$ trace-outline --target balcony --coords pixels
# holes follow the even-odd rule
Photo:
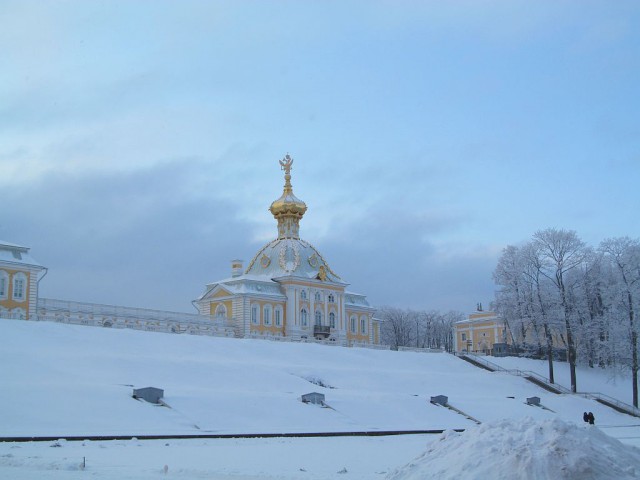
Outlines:
[[[322,337],[327,338],[330,334],[330,326],[316,325],[314,325],[314,336],[317,337]]]

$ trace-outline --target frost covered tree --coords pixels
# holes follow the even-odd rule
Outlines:
[[[554,384],[553,355],[553,333],[557,328],[557,323],[551,314],[552,304],[548,280],[541,274],[544,263],[538,247],[535,243],[530,242],[521,247],[508,246],[503,251],[493,275],[494,280],[500,288],[496,294],[496,310],[505,321],[506,326],[516,347],[524,351],[528,351],[528,341],[533,340],[536,346],[537,354],[541,356],[546,355],[548,361],[550,382]]]
[[[611,263],[614,273],[613,277],[614,293],[611,297],[610,310],[616,320],[627,324],[626,335],[628,343],[628,361],[632,376],[633,405],[638,408],[638,330],[636,315],[640,293],[640,242],[625,237],[604,240],[600,246],[600,250]]]
[[[640,241],[624,237],[604,240],[596,251],[583,243],[574,231],[547,229],[536,232],[530,241],[518,247],[509,246],[504,249],[492,277],[499,288],[496,294],[496,310],[505,321],[514,344],[524,352],[543,352],[549,363],[549,378],[553,382],[553,351],[560,341],[565,346],[570,369],[572,390],[577,391],[575,368],[577,363],[600,368],[627,368],[631,371],[634,407],[638,404],[638,373],[640,369],[638,350],[639,329],[637,314],[640,309]]]
[[[587,255],[586,245],[580,240],[575,231],[571,231],[560,229],[550,228],[535,233],[533,239],[534,244],[540,255],[542,262],[540,271],[553,285],[557,291],[559,307],[555,313],[564,323],[564,335],[563,340],[567,348],[567,359],[569,364],[571,387],[572,392],[577,392],[576,369],[576,362],[577,356],[576,339],[574,335],[574,307],[569,298],[569,289],[574,285],[567,283],[571,272],[583,263]]]

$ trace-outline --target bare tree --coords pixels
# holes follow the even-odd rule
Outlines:
[[[540,272],[551,281],[557,290],[561,309],[559,313],[563,317],[566,337],[567,357],[570,369],[571,386],[572,392],[577,392],[576,369],[576,341],[573,330],[572,313],[573,306],[569,301],[566,282],[568,273],[578,266],[586,259],[586,246],[578,237],[575,231],[550,228],[534,233],[534,243],[540,253],[543,264]]]
[[[637,299],[636,291],[640,283],[640,241],[632,240],[627,237],[605,239],[600,245],[600,249],[611,261],[617,272],[620,285],[618,303],[628,320],[629,346],[631,360],[630,364],[632,376],[633,405],[638,408],[638,372],[639,368],[638,361],[638,330],[635,320],[635,303]]]
[[[395,350],[400,346],[408,346],[412,344],[414,340],[413,332],[415,331],[410,312],[396,307],[385,306],[380,309],[379,314],[382,321],[381,326],[381,337],[382,343],[389,345]]]
[[[462,313],[452,311],[443,314],[438,311],[416,311],[394,307],[382,307],[378,314],[382,321],[381,331],[382,343],[390,345],[393,350],[403,346],[415,346],[419,348],[442,348],[449,352],[453,350],[453,323],[465,318]]]
[[[523,249],[524,265],[525,265],[524,274],[531,286],[531,290],[530,309],[532,318],[538,319],[542,325],[545,339],[549,378],[550,383],[554,383],[553,350],[553,337],[552,330],[554,326],[549,315],[550,308],[550,303],[548,291],[541,280],[542,271],[544,264],[538,244],[530,243]]]

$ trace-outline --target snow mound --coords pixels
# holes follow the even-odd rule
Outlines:
[[[387,480],[469,479],[473,480],[500,479],[536,479],[597,480],[612,479],[623,480],[640,478],[640,449],[623,444],[600,431],[597,427],[564,422],[559,419],[540,421],[527,417],[520,420],[512,419],[496,421],[468,429],[464,432],[447,431],[437,440],[430,444],[428,450],[405,466],[388,475]]]

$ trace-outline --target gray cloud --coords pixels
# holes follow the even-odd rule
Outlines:
[[[188,311],[192,308],[189,302],[200,294],[206,282],[228,276],[229,261],[243,245],[247,245],[250,234],[248,226],[236,218],[235,205],[211,195],[197,198],[187,191],[190,177],[207,174],[202,164],[194,161],[177,161],[155,168],[120,174],[89,175],[79,177],[53,176],[27,188],[9,192],[7,200],[12,208],[6,209],[0,217],[0,237],[6,240],[31,246],[34,257],[51,270],[41,285],[42,295],[56,298]]]

